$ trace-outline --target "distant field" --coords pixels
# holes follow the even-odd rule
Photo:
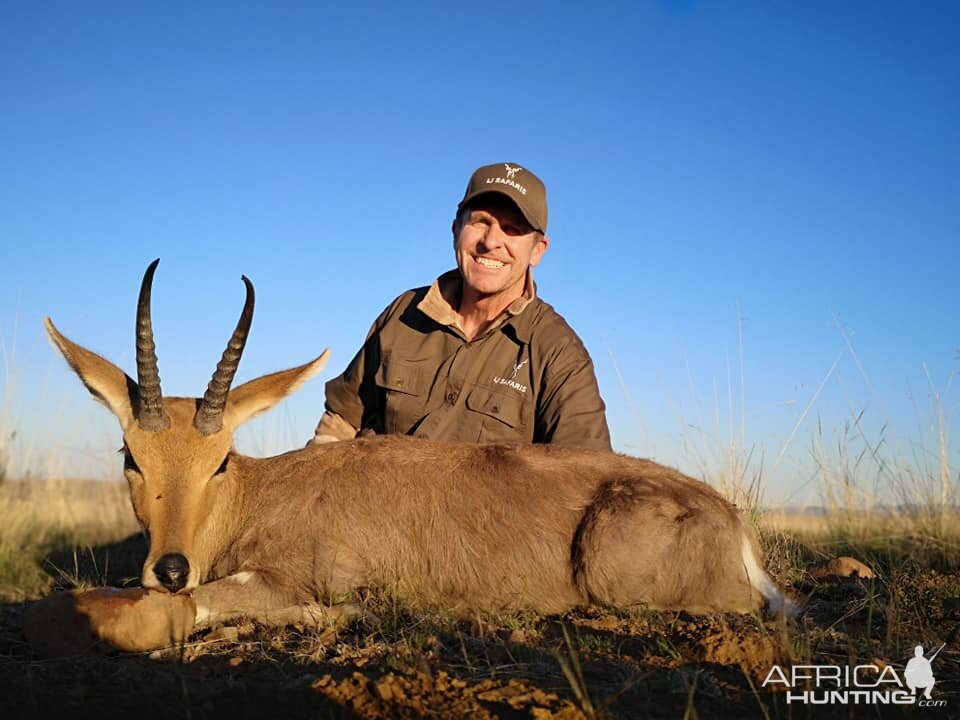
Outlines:
[[[956,516],[852,513],[807,515],[759,514],[768,568],[807,608],[797,622],[731,614],[695,618],[682,613],[582,611],[549,618],[521,614],[463,621],[437,613],[414,613],[385,593],[362,598],[381,619],[380,625],[354,627],[338,635],[293,627],[279,633],[248,624],[231,631],[197,636],[182,651],[150,657],[112,654],[60,660],[35,660],[19,631],[25,605],[56,586],[137,584],[146,543],[138,533],[123,483],[79,481],[0,483],[0,691],[14,718],[68,712],[73,716],[134,715],[192,718],[222,716],[415,717],[611,717],[807,717],[811,708],[786,704],[784,692],[760,687],[774,664],[891,665],[901,670],[918,642],[931,649],[947,644],[934,663],[937,681],[934,699],[948,702],[950,714],[960,714],[960,526]],[[876,579],[813,580],[804,569],[810,563],[844,554],[854,555],[876,571]],[[849,708],[818,706],[814,717],[849,717]],[[913,716],[913,707],[884,706],[881,716]]]
[[[46,481],[10,481],[0,484],[0,600],[22,600],[47,591],[52,575],[74,573],[72,558],[63,558],[62,553],[67,549],[77,552],[79,561],[91,548],[125,538],[137,532],[138,525],[131,509],[126,483],[82,480],[50,480]]]

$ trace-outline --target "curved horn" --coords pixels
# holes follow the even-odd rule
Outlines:
[[[253,284],[245,275],[241,277],[246,286],[246,298],[243,310],[231,338],[213,375],[195,415],[194,425],[201,434],[208,435],[218,432],[222,427],[223,415],[230,386],[235,376],[251,325],[255,300]]]
[[[140,401],[137,419],[143,430],[154,432],[164,430],[169,427],[170,421],[164,410],[152,325],[150,305],[153,276],[159,261],[158,257],[148,267],[143,277],[138,301],[136,327],[136,358]]]

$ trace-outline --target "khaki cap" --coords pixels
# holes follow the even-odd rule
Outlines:
[[[498,163],[478,168],[472,175],[467,186],[465,194],[458,206],[458,211],[468,202],[479,195],[492,192],[503,194],[513,201],[533,228],[545,234],[548,216],[545,185],[536,175],[521,166],[511,163]]]

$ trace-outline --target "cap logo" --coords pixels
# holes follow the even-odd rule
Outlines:
[[[519,166],[513,167],[505,162],[506,177],[499,176],[497,177],[489,177],[485,180],[487,184],[504,184],[514,188],[522,195],[527,195],[527,188],[516,181],[514,178],[519,171],[523,169]]]
[[[541,180],[528,168],[504,162],[495,162],[478,168],[471,174],[463,198],[458,205],[458,212],[476,197],[488,193],[499,193],[508,197],[513,201],[528,224],[539,232],[544,233],[547,222],[547,210],[546,189]]]

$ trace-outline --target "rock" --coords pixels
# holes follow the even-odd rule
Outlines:
[[[526,635],[523,630],[518,629],[514,629],[510,634],[508,638],[508,642],[512,644],[523,644],[527,641]]]
[[[820,580],[834,577],[870,579],[875,577],[873,571],[867,566],[858,560],[848,556],[842,556],[828,561],[808,566],[807,571],[812,578]]]
[[[393,694],[390,680],[393,678],[389,679],[384,679],[374,685],[377,694],[381,700],[388,701],[393,697]]]

